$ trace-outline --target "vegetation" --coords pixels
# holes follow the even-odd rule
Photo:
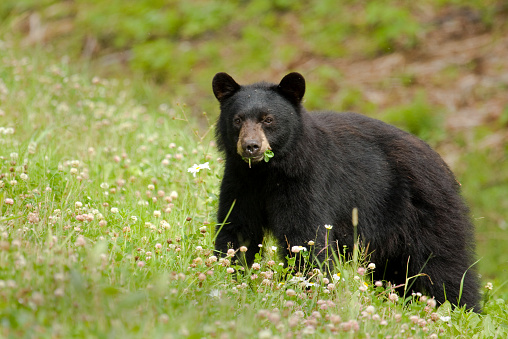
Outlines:
[[[439,59],[448,66],[433,72],[429,65],[436,60],[417,51],[433,52],[429,40],[435,28],[447,31],[439,22],[463,7],[457,1],[429,0],[416,4],[391,0],[381,2],[283,1],[135,1],[126,6],[124,1],[1,1],[0,6],[0,318],[2,337],[259,337],[264,338],[302,336],[330,337],[333,333],[351,337],[506,337],[508,330],[507,254],[504,247],[508,205],[508,146],[504,137],[508,119],[508,102],[502,98],[508,84],[495,74],[501,71],[503,57],[494,64],[467,50],[464,63],[453,63],[440,54]],[[212,256],[218,187],[222,173],[221,162],[212,139],[216,108],[209,86],[216,70],[242,74],[245,82],[275,78],[290,69],[302,71],[310,81],[307,96],[307,107],[355,110],[389,121],[426,139],[443,154],[456,173],[471,208],[478,235],[479,268],[485,285],[483,314],[470,313],[447,304],[439,306],[428,296],[412,295],[405,299],[368,279],[374,266],[367,261],[341,257],[337,274],[327,278],[315,270],[311,276],[287,276],[270,242],[263,244],[263,256],[249,272]],[[464,13],[474,16],[466,27],[478,27],[458,40],[489,34],[492,38],[487,46],[495,56],[497,44],[506,30],[506,8],[498,2],[472,1]],[[467,107],[477,107],[477,116],[455,114],[435,93],[444,93],[451,101],[458,92]],[[472,73],[490,80],[467,87]],[[140,80],[139,71],[160,86]],[[486,103],[495,103],[497,108],[491,114]],[[295,250],[294,255],[307,256],[309,252]],[[84,67],[78,56],[89,61]]]

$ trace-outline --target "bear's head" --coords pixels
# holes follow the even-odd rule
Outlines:
[[[220,149],[230,155],[236,154],[250,164],[260,163],[265,158],[267,152],[271,151],[275,159],[282,157],[291,151],[291,146],[301,131],[301,102],[305,92],[305,79],[298,73],[290,73],[283,78],[279,84],[259,83],[243,86],[239,85],[232,77],[225,73],[217,73],[213,79],[212,85],[214,93],[220,104],[221,111],[217,125],[216,134]]]

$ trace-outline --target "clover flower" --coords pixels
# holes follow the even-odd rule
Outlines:
[[[305,251],[303,252],[307,251],[307,248],[302,246],[293,246],[291,249],[292,252],[295,253],[299,253],[301,251]]]
[[[331,225],[324,225],[325,228],[329,230],[330,230],[334,227]]]
[[[210,169],[209,164],[209,162],[205,162],[204,164],[198,164],[200,165],[194,164],[192,167],[188,168],[188,172],[193,174],[193,177],[196,177],[196,173],[200,172],[200,170],[205,169]]]

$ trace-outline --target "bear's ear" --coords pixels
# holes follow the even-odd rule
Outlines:
[[[220,102],[225,99],[231,96],[240,89],[240,85],[236,83],[232,77],[226,73],[220,72],[215,75],[212,82],[212,86],[214,94],[218,100]]]
[[[300,103],[305,93],[305,81],[304,77],[300,74],[296,72],[293,72],[288,74],[283,78],[278,86],[278,90],[292,101],[298,104]]]

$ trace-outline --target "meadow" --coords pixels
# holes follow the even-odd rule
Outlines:
[[[444,110],[418,93],[411,102],[382,108],[379,116],[419,135],[449,155],[477,224],[482,278],[483,311],[480,315],[452,307],[450,303],[439,305],[429,296],[414,294],[404,298],[369,278],[376,265],[360,254],[356,258],[339,257],[338,269],[328,276],[314,269],[306,277],[284,268],[271,241],[262,244],[262,254],[251,269],[244,270],[225,258],[217,258],[213,252],[216,222],[215,215],[223,164],[212,137],[217,108],[212,96],[186,83],[180,92],[138,78],[129,73],[112,75],[91,63],[84,63],[58,47],[27,44],[2,26],[0,45],[0,337],[11,338],[291,338],[295,337],[398,338],[502,338],[508,336],[508,313],[503,224],[506,220],[506,145],[487,148],[476,145],[506,128],[506,112],[495,120],[471,130],[450,133],[434,114]],[[336,107],[362,108],[372,115],[377,106],[365,102],[357,88],[347,87],[337,96],[325,96]],[[323,81],[310,86],[308,103],[311,108],[324,104],[319,95]],[[184,84],[185,62],[174,59],[175,75]],[[210,67],[196,70],[200,82],[209,82]],[[330,68],[322,66],[315,73],[332,75]],[[487,94],[494,98],[504,87],[500,85]],[[253,36],[250,45],[260,49],[260,40]],[[218,29],[219,23],[211,21],[205,29]],[[302,248],[291,255],[296,256],[309,256]],[[238,64],[231,67],[240,73],[242,67]],[[456,69],[447,81],[456,80]],[[199,27],[183,33],[201,32]],[[381,36],[378,48],[387,42]],[[216,50],[204,49],[215,56]]]

